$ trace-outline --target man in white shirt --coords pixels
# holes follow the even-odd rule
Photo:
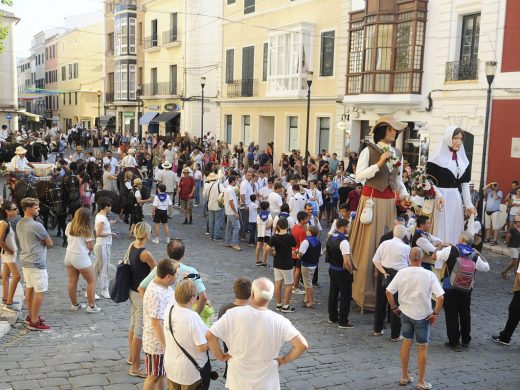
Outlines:
[[[421,264],[423,253],[420,248],[414,247],[409,253],[410,267],[404,268],[399,271],[386,289],[386,294],[392,313],[400,317],[402,324],[403,342],[400,353],[402,366],[402,376],[399,384],[405,386],[413,380],[408,371],[409,357],[414,335],[417,343],[418,357],[418,388],[425,389],[430,389],[432,384],[425,382],[425,377],[427,362],[427,351],[429,339],[429,327],[435,323],[440,313],[444,299],[444,291],[434,274],[430,271],[422,268]],[[436,298],[435,310],[431,310],[431,301],[432,293]],[[395,303],[394,297],[398,292],[400,304]]]
[[[26,154],[27,150],[21,146],[18,146],[15,151],[15,155],[11,161],[11,170],[15,173],[17,177],[22,177],[31,175],[32,172],[31,168],[34,166],[27,161]]]
[[[272,311],[268,307],[274,292],[274,284],[266,278],[253,280],[251,306],[241,306],[230,309],[210,328],[206,335],[212,354],[219,360],[228,362],[228,367],[226,387],[232,390],[280,390],[278,367],[296,359],[308,349],[307,341],[291,323],[288,319]],[[278,356],[281,348],[286,341],[293,345],[289,352],[282,356]],[[219,343],[219,339],[226,343],[229,349],[228,353],[224,354]]]
[[[109,169],[111,169],[110,173],[113,175],[116,175],[118,170],[118,163],[117,159],[112,156],[112,153],[109,149],[106,153],[105,157],[103,157],[103,165],[109,164],[111,168]]]
[[[260,170],[258,173],[257,184],[257,189],[259,193],[263,188],[267,186],[268,182],[268,179],[266,174],[264,171]]]
[[[273,190],[274,178],[270,178],[272,177],[268,178],[266,186],[262,187],[259,191],[260,201],[268,201],[268,197],[271,192],[273,192]]]
[[[164,184],[166,187],[166,192],[172,201],[172,203],[175,199],[175,190],[177,186],[177,176],[172,170],[172,164],[167,161],[161,165],[163,169],[158,169],[156,175],[156,179],[159,184]],[[172,218],[173,212],[173,206],[168,208],[168,217]]]
[[[252,181],[253,177],[253,169],[248,169],[243,180],[240,185],[240,225],[239,238],[244,239],[248,227],[249,221],[249,205],[251,201],[250,197],[254,192]]]
[[[306,197],[300,192],[300,188],[298,183],[293,186],[294,194],[290,197],[288,202],[290,210],[290,214],[295,220],[298,213],[298,212],[303,211],[306,203]]]
[[[134,156],[135,152],[135,149],[131,148],[129,149],[128,150],[128,154],[121,160],[121,164],[120,164],[122,168],[134,168],[138,165],[136,160]]]
[[[170,163],[173,164],[175,152],[174,153],[172,143],[169,143],[166,150],[164,150],[164,155],[163,153],[164,159],[165,161]]]
[[[2,125],[2,128],[0,132],[0,141],[2,142],[6,142],[8,137],[8,132],[7,127],[6,125]]]
[[[209,240],[219,241],[222,240],[224,209],[219,205],[218,200],[221,193],[225,191],[225,189],[222,184],[218,181],[218,175],[213,172],[208,175],[206,184],[204,188],[203,197],[208,201],[208,214]]]
[[[224,193],[224,198],[225,212],[227,220],[225,235],[225,246],[240,251],[241,249],[238,244],[239,240],[239,227],[240,229],[239,213],[237,196],[235,191],[236,177],[232,175],[227,178],[229,184]]]
[[[374,336],[381,336],[386,315],[387,299],[386,300],[385,288],[392,280],[399,270],[408,267],[408,262],[410,250],[410,246],[404,243],[403,239],[406,235],[407,231],[405,226],[401,225],[396,225],[393,230],[393,239],[381,243],[376,251],[372,261],[378,272],[376,292],[376,301],[374,315]],[[399,317],[392,312],[390,316],[391,324],[391,341],[400,341],[401,323]]]
[[[283,190],[281,183],[275,183],[273,187],[273,191],[268,195],[267,201],[269,202],[270,206],[270,211],[273,218],[280,214],[281,208],[284,202],[283,201],[281,194]]]

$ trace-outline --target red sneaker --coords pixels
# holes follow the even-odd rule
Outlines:
[[[50,328],[51,327],[45,324],[41,321],[39,321],[35,323],[29,323],[27,327],[30,330],[38,331],[49,330]]]
[[[27,324],[29,324],[31,321],[30,317],[28,316],[27,316],[24,322]],[[39,317],[39,322],[45,323],[46,321],[44,317],[40,316]]]

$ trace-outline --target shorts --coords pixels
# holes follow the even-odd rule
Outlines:
[[[168,211],[166,210],[157,209],[155,212],[153,220],[154,223],[160,223],[164,224],[168,223]]]
[[[16,253],[15,253],[12,255],[10,255],[6,253],[2,253],[0,257],[1,257],[2,262],[7,264],[8,263],[15,263],[16,261]]]
[[[428,344],[429,340],[430,327],[430,323],[428,319],[416,320],[412,319],[408,317],[403,313],[401,313],[401,332],[404,339],[409,340],[413,340],[415,333],[415,339],[418,344]]]
[[[34,289],[35,292],[38,293],[46,292],[48,289],[48,274],[46,269],[28,268],[22,267],[23,274],[26,288],[30,289]]]
[[[484,212],[484,222],[486,229],[490,229],[495,230],[499,229],[499,217],[500,213],[499,211],[493,212],[490,216],[485,210]]]
[[[511,259],[518,259],[519,257],[519,249],[517,248],[513,248],[509,247],[508,249],[509,251],[509,255]]]
[[[131,219],[130,223],[133,225],[143,221],[143,215],[142,206],[139,205],[137,206],[138,205],[134,206],[131,215]]]
[[[263,237],[257,237],[257,243],[264,243],[268,244],[270,240],[271,237],[267,236]]]
[[[164,354],[151,354],[145,353],[145,362],[146,374],[150,376],[155,376],[157,377],[166,376],[164,365]]]
[[[182,209],[187,209],[191,210],[193,208],[194,200],[192,199],[182,200],[181,198],[180,203]]]
[[[304,286],[306,289],[308,288],[312,289],[313,287],[312,281],[314,274],[315,271],[317,267],[316,266],[310,267],[302,266],[301,270],[302,274],[303,282]]]
[[[282,280],[284,281],[285,285],[292,285],[294,282],[293,273],[292,269],[290,270],[281,270],[283,269],[274,268],[274,276],[275,282]]]
[[[64,264],[67,266],[71,266],[76,269],[79,270],[86,268],[87,268],[92,265],[92,264],[91,260],[88,254],[83,254],[71,253],[67,251],[64,258]]]
[[[133,331],[134,337],[142,339],[143,329],[143,299],[142,295],[137,292],[130,290],[129,295],[131,306],[131,314],[130,318],[129,331]]]
[[[294,269],[295,268],[301,269],[302,267],[301,262],[302,264],[301,259],[292,259]]]

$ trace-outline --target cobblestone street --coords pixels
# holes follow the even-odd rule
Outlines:
[[[68,310],[70,305],[66,291],[67,279],[63,263],[65,250],[61,245],[63,241],[50,232],[56,246],[48,252],[49,288],[42,311],[53,330],[46,332],[31,332],[18,323],[0,342],[0,389],[33,389],[38,388],[69,389],[73,388],[120,389],[141,388],[143,380],[128,376],[127,355],[127,328],[129,316],[129,303],[118,304],[102,299],[98,303],[103,312],[93,315]],[[320,271],[320,287],[317,291],[317,310],[298,309],[295,313],[287,315],[308,340],[310,350],[299,359],[283,367],[280,372],[283,389],[358,389],[397,388],[400,375],[399,351],[400,343],[390,342],[388,334],[379,339],[371,336],[373,316],[369,313],[362,315],[355,311],[350,317],[356,328],[348,330],[341,330],[327,322],[326,305],[328,289],[327,267],[322,264]],[[443,314],[432,332],[427,379],[437,388],[480,389],[517,389],[520,383],[518,360],[520,356],[520,336],[516,333],[509,348],[492,343],[489,336],[501,329],[505,322],[513,282],[500,279],[499,272],[508,259],[494,256],[490,258],[491,272],[478,275],[472,303],[472,342],[470,347],[459,353],[449,351],[443,346],[446,338]],[[232,283],[235,278],[243,275],[253,278],[264,276],[272,277],[272,270],[255,267],[252,247],[243,246],[243,252],[236,252],[206,238],[200,206],[195,212],[194,225],[180,225],[178,213],[172,220],[173,235],[186,241],[187,249],[186,263],[196,267],[202,275],[208,289],[208,296],[217,311],[220,305],[233,300]],[[114,226],[120,237],[115,239],[112,254],[112,263],[116,264],[123,255],[129,242],[126,236],[127,225],[119,221]],[[165,257],[165,240],[160,244],[148,245],[157,260]],[[417,377],[415,348],[411,360],[411,372]],[[220,378],[211,388],[225,388]],[[292,298],[296,307],[300,306],[301,295]],[[222,364],[213,362],[222,376]]]

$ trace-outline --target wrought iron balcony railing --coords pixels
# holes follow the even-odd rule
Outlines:
[[[445,81],[457,81],[474,80],[478,80],[478,76],[479,60],[468,62],[462,62],[458,61],[454,62],[447,62],[445,72]]]
[[[142,95],[147,96],[168,96],[177,95],[177,87],[176,83],[168,82],[160,82],[158,83],[149,83],[143,85],[143,91]]]
[[[249,97],[253,97],[258,95],[257,94],[258,80],[250,79],[245,79],[241,80],[234,80],[227,83],[227,98]]]

